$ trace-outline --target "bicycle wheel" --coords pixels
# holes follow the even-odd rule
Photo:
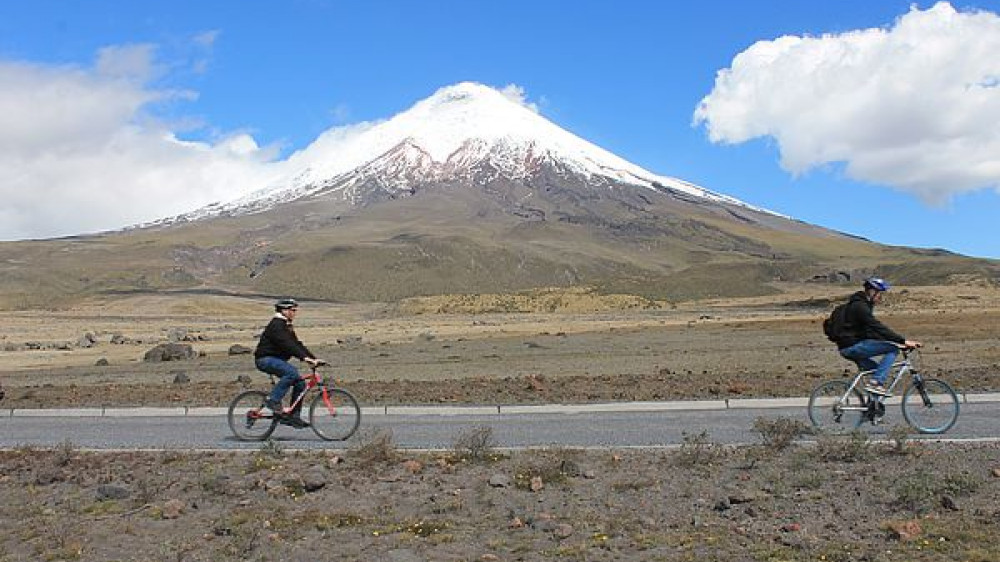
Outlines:
[[[240,440],[259,441],[267,439],[273,432],[277,424],[277,420],[271,411],[264,406],[268,393],[258,390],[250,390],[237,395],[231,402],[228,409],[228,423],[235,436]]]
[[[347,391],[339,388],[323,387],[312,401],[309,410],[309,420],[313,429],[318,436],[325,440],[340,441],[346,440],[354,434],[360,423],[361,411],[355,398]]]
[[[853,430],[861,424],[867,406],[862,393],[856,387],[848,393],[849,383],[841,380],[831,380],[821,384],[814,389],[810,396],[808,406],[808,414],[813,426],[825,432],[831,432],[835,433]]]
[[[959,413],[959,400],[953,389],[946,382],[936,379],[923,379],[921,389],[919,384],[911,384],[904,393],[902,401],[902,411],[906,421],[921,433],[928,434],[939,434],[948,430],[956,423]]]

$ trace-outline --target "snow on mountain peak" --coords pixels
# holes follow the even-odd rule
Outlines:
[[[261,210],[281,201],[289,201],[324,189],[333,180],[363,168],[369,173],[383,159],[391,155],[393,173],[403,165],[422,166],[439,172],[446,163],[451,171],[472,165],[484,158],[511,177],[524,177],[529,156],[550,159],[585,177],[598,176],[619,182],[655,189],[667,188],[712,200],[747,206],[736,199],[709,191],[678,179],[656,175],[574,135],[541,116],[533,105],[526,103],[519,88],[512,86],[500,90],[477,83],[464,82],[445,87],[388,120],[331,129],[324,133],[309,147],[292,155],[282,166],[289,172],[280,181],[229,204],[204,209],[209,214],[237,208]],[[414,174],[408,173],[392,181],[402,189]]]

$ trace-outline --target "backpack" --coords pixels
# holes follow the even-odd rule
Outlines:
[[[846,326],[847,322],[846,315],[847,307],[848,303],[843,303],[834,308],[829,317],[823,321],[823,332],[831,342],[837,343],[842,337],[846,335]]]

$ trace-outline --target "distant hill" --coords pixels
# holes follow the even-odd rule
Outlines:
[[[719,296],[751,296],[775,292],[774,281],[855,282],[873,271],[904,284],[1000,281],[1000,263],[938,251],[891,247],[801,222],[674,178],[655,175],[569,133],[494,89],[467,83],[445,88],[391,119],[365,128],[352,137],[322,140],[309,152],[294,155],[292,173],[269,188],[240,199],[120,232],[89,236],[0,244],[0,306],[8,308],[60,305],[83,297],[121,292],[200,291],[354,301],[392,301],[407,297],[448,293],[505,293],[545,287],[587,286],[603,292],[671,300]]]

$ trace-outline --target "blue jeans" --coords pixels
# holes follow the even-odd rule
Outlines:
[[[861,341],[849,347],[840,350],[841,356],[855,362],[861,370],[874,370],[870,380],[885,385],[889,371],[899,352],[898,346],[893,342],[869,339]],[[870,358],[882,355],[881,362],[877,362]]]
[[[271,356],[265,356],[256,360],[256,366],[259,370],[279,377],[279,381],[274,387],[268,399],[280,403],[290,386],[294,388],[291,398],[292,403],[304,391],[306,384],[304,380],[300,377],[298,369],[290,363],[279,358]],[[301,408],[301,405],[294,410],[297,411]]]

